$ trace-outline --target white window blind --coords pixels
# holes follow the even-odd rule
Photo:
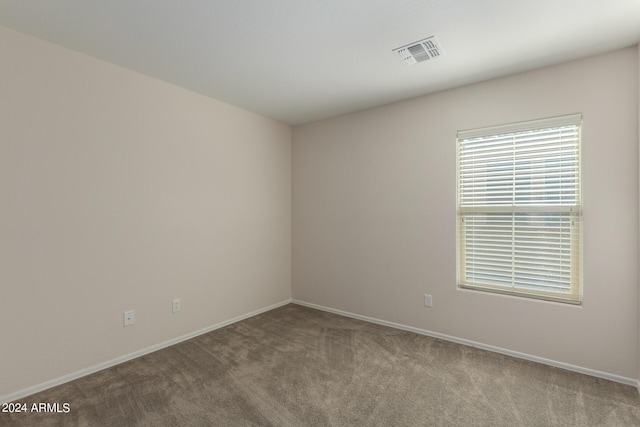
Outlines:
[[[581,215],[580,138],[581,114],[546,119],[474,130],[458,132],[457,198],[458,232],[458,285],[462,287],[580,304],[581,294]]]

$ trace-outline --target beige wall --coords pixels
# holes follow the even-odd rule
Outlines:
[[[638,53],[635,47],[592,58],[468,86],[293,128],[293,295],[294,299],[456,337],[631,379],[638,378],[638,74]],[[581,307],[455,289],[455,137],[458,130],[568,114],[583,113],[584,269],[584,299]],[[424,308],[423,294],[433,294],[433,308]]]
[[[291,242],[291,130],[289,126],[21,34],[0,28],[0,281],[0,397],[11,394],[290,298]],[[122,328],[123,310],[136,309],[136,325]],[[173,315],[170,308],[173,297],[182,299],[182,312]]]

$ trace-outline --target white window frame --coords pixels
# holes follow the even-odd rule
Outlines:
[[[457,284],[459,289],[470,289],[580,305],[582,298],[582,261],[581,132],[582,114],[563,116],[457,132],[457,187],[456,191],[457,211]]]

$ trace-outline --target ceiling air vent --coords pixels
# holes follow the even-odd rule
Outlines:
[[[407,65],[411,65],[441,56],[444,54],[444,53],[440,45],[434,35],[425,39],[394,49],[393,49]]]

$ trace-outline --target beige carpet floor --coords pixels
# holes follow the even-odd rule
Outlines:
[[[24,402],[70,403],[70,413],[40,414],[36,413],[0,414],[0,426],[11,426],[510,426],[640,426],[640,395],[633,387],[473,348],[290,304],[142,357],[25,398]]]

